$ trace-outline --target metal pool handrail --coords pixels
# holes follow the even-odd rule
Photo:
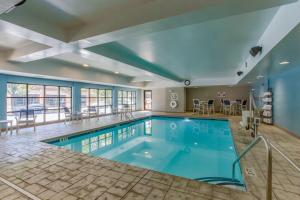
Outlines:
[[[257,144],[261,141],[263,141],[267,152],[267,173],[266,192],[266,199],[268,200],[272,200],[272,150],[270,145],[267,139],[260,135],[261,136],[258,136],[247,146],[233,163],[232,168],[232,176],[234,180],[235,174],[235,169],[236,163],[238,163],[242,157],[243,157]]]
[[[290,159],[282,152],[273,144],[270,142],[269,143],[273,149],[275,149],[287,162],[288,160],[288,163],[294,167],[298,172],[300,172],[300,168]]]

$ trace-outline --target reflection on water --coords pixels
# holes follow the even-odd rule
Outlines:
[[[235,150],[229,126],[228,121],[189,119],[177,118],[155,117],[150,118],[123,125],[70,138],[55,142],[53,144],[76,151],[117,161],[137,166],[185,177],[190,178],[195,178],[212,176],[217,177],[231,177],[231,166],[236,157]],[[242,177],[238,167],[237,168],[238,179],[242,181]]]

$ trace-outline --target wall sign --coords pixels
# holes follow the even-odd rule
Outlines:
[[[170,96],[171,101],[177,101],[178,99],[178,94],[176,93],[171,93]]]
[[[221,98],[225,98],[226,96],[226,92],[222,91],[224,92],[219,91],[218,93],[217,91],[217,97]]]
[[[171,93],[170,96],[170,102],[169,106],[173,109],[176,109],[174,108],[178,107],[178,94],[176,93]]]

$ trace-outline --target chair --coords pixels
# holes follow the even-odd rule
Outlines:
[[[208,112],[208,102],[206,101],[200,101],[199,112],[200,113],[201,111],[204,116],[205,112],[209,113]]]
[[[241,110],[248,110],[247,101],[247,99],[243,100],[243,101],[241,105]]]
[[[13,120],[0,120],[0,124],[4,126],[2,127],[1,125],[0,128],[0,136],[2,132],[2,128],[5,128],[6,132],[7,135],[9,129],[10,129],[10,133],[12,134],[13,126],[12,128],[13,124]]]
[[[98,112],[97,111],[96,106],[89,106],[88,109],[88,115],[90,118],[93,117],[97,117],[98,116]]]
[[[134,118],[134,115],[133,117],[131,106],[128,104],[123,104],[120,114],[121,120],[123,119],[123,115],[126,120],[126,118],[129,119]]]
[[[82,119],[82,114],[80,113],[72,113],[69,108],[65,107],[64,106],[65,119],[64,123],[66,123],[68,121],[72,121],[74,119],[79,120],[79,118]]]
[[[242,114],[242,107],[241,109],[242,105],[242,100],[240,99],[236,99],[236,111],[238,114]]]
[[[198,112],[199,114],[200,110],[200,100],[198,99],[193,99],[193,113],[196,112]]]
[[[223,104],[224,106],[224,100],[222,99],[220,99],[220,111],[218,112],[224,113]]]
[[[207,105],[207,110],[209,115],[212,110],[213,115],[215,112],[214,100],[213,99],[209,99],[211,100],[208,100]]]
[[[113,115],[117,115],[118,116],[120,112],[118,107],[116,108],[112,108],[112,110],[111,114]]]
[[[230,100],[223,100],[223,111],[225,115],[226,113],[229,114],[231,113],[231,105]]]
[[[28,110],[21,110],[20,113],[19,117],[14,118],[16,119],[16,131],[18,134],[20,126],[21,125],[26,125],[24,126],[33,125],[34,131],[35,133],[36,129],[36,125],[35,120],[36,122],[36,115],[34,114],[34,110],[32,109]]]

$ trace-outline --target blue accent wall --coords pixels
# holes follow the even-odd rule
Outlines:
[[[119,90],[136,91],[137,93],[137,105],[136,109],[141,111],[142,107],[141,90],[139,89],[126,88],[120,87],[103,85],[86,83],[80,82],[67,81],[47,79],[41,78],[34,78],[22,76],[8,75],[4,74],[0,74],[0,120],[6,119],[6,99],[7,83],[10,82],[17,83],[40,84],[44,85],[65,86],[72,87],[72,101],[73,99],[72,106],[75,112],[76,111],[80,111],[81,102],[80,95],[80,89],[83,88],[93,88],[98,89],[96,88],[108,89],[112,89],[113,91],[113,108],[117,108],[117,91]]]
[[[274,106],[274,120],[275,124],[288,130],[291,132],[300,136],[300,122],[299,124],[300,115],[300,68],[298,67],[275,76],[271,76],[269,80],[270,86],[273,90],[274,100],[273,104]]]
[[[300,136],[300,122],[299,124],[300,116],[300,66],[286,71],[279,74],[273,75],[267,78],[258,81],[251,87],[255,89],[254,93],[256,97],[263,97],[263,92],[267,91],[268,87],[272,89],[273,93],[273,106],[274,124],[278,126],[288,130],[296,135]],[[262,104],[262,100],[257,98],[257,103],[260,107]]]

